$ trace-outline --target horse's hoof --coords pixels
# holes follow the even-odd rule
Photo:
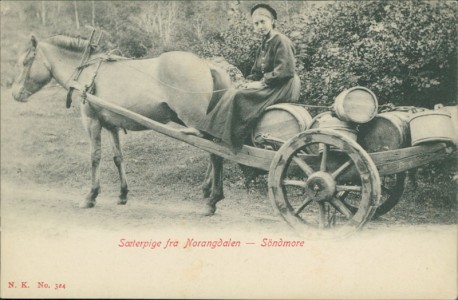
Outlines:
[[[84,201],[79,204],[79,208],[92,208],[94,207],[96,202],[94,201]]]
[[[215,214],[216,210],[216,205],[206,205],[206,206],[203,213],[204,216],[213,216]]]

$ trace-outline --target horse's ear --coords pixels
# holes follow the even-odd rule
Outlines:
[[[31,39],[32,47],[36,48],[38,43],[38,42],[35,36],[33,35],[32,34]]]

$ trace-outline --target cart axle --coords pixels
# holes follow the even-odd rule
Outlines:
[[[331,174],[322,171],[318,171],[310,176],[307,181],[306,186],[306,192],[310,198],[317,202],[324,201],[328,200],[332,198],[336,191],[336,183]]]

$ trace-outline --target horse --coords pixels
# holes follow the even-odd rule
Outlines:
[[[105,100],[162,123],[174,122],[191,127],[204,117],[209,107],[213,106],[231,85],[230,77],[222,70],[189,52],[168,52],[152,59],[132,59],[110,55],[96,49],[77,80],[83,83],[94,83],[93,94]],[[84,39],[62,35],[50,37],[39,42],[35,36],[31,37],[31,46],[17,59],[21,71],[15,79],[12,88],[13,98],[20,102],[27,102],[30,96],[37,92],[53,79],[66,89],[70,89],[69,81],[73,78],[89,41]],[[91,189],[85,198],[78,204],[82,208],[90,208],[95,206],[97,197],[100,191],[99,169],[101,158],[101,132],[104,127],[110,134],[114,155],[113,159],[118,171],[121,183],[118,205],[127,204],[128,185],[123,154],[119,137],[120,130],[138,131],[149,129],[132,120],[82,100],[80,107],[82,122],[90,138],[91,162]],[[204,198],[208,198],[204,211],[204,215],[213,215],[216,210],[216,203],[224,198],[222,179],[223,158],[210,153],[210,161],[202,187]]]

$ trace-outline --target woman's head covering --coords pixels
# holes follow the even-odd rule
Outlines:
[[[253,16],[255,14],[263,15],[264,16],[277,20],[277,14],[276,12],[270,5],[261,3],[254,6],[251,10],[251,16]]]

